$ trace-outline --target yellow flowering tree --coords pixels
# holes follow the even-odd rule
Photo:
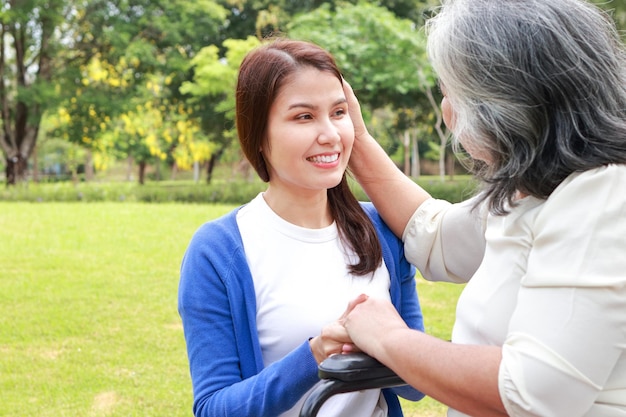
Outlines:
[[[234,126],[234,117],[235,101],[234,94],[238,69],[245,55],[261,42],[255,37],[251,36],[245,39],[226,39],[221,47],[227,52],[221,57],[218,46],[212,45],[202,48],[189,63],[194,74],[192,81],[185,82],[181,85],[180,92],[191,97],[188,101],[196,107],[196,114],[200,115],[204,134],[211,140],[213,151],[207,164],[207,182],[210,182],[215,164],[224,153],[234,148],[233,144],[236,133]],[[243,158],[238,151],[234,151],[239,159]]]
[[[228,11],[214,0],[174,0],[167,2],[155,2],[147,0],[126,0],[118,2],[96,0],[75,11],[79,23],[67,54],[77,63],[67,68],[63,82],[59,84],[59,94],[64,98],[62,106],[54,113],[59,120],[51,133],[84,147],[92,154],[95,168],[103,169],[112,158],[132,160],[139,165],[139,180],[144,181],[146,166],[155,163],[158,167],[163,163],[182,169],[188,169],[191,164],[205,162],[210,152],[208,140],[198,127],[200,121],[193,116],[194,105],[186,104],[178,90],[181,83],[189,77],[188,61],[201,46],[219,37],[219,29],[227,17]]]

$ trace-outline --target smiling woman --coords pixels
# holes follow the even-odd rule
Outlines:
[[[318,196],[326,196],[326,190],[334,187],[342,181],[348,162],[354,140],[354,128],[347,111],[347,104],[340,79],[335,74],[312,67],[306,67],[289,76],[284,82],[283,87],[273,103],[269,115],[267,141],[261,147],[261,152],[269,172],[270,179],[268,188],[264,195],[266,201],[279,216],[302,226],[318,228],[330,225],[334,219],[329,211],[322,218],[315,215],[308,218],[301,217],[303,206],[317,210],[313,205],[318,204],[326,205],[325,199]]]
[[[322,360],[351,346],[351,342],[339,321],[350,300],[362,294],[391,301],[410,328],[423,330],[422,316],[415,289],[415,269],[404,258],[401,242],[381,220],[371,204],[359,203],[348,187],[346,170],[354,141],[354,128],[348,112],[341,74],[330,54],[317,46],[306,42],[276,39],[254,50],[245,58],[240,68],[236,94],[236,122],[242,150],[263,181],[268,183],[267,189],[247,204],[218,219],[203,225],[192,238],[182,263],[179,291],[179,309],[183,322],[193,386],[195,416],[297,416],[308,391],[318,382],[317,366]],[[321,410],[320,416],[331,417],[345,414],[378,417],[403,415],[397,394],[415,400],[424,396],[410,387],[395,390],[370,390],[337,396]]]

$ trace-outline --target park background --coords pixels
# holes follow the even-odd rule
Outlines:
[[[191,416],[191,388],[180,321],[176,309],[178,270],[185,247],[199,225],[251,199],[265,187],[240,154],[234,128],[234,83],[241,58],[271,32],[315,42],[330,50],[360,98],[369,128],[401,170],[436,196],[456,202],[472,194],[475,186],[450,148],[449,135],[439,115],[440,91],[425,54],[424,19],[436,12],[437,1],[413,0],[368,1],[212,0],[4,0],[0,6],[0,180],[7,185],[0,190],[0,416]],[[418,277],[418,289],[426,318],[427,332],[449,339],[460,285],[430,284]],[[444,416],[444,407],[428,398],[416,404],[402,403],[407,416]],[[626,0],[599,1],[622,29],[626,27]],[[357,184],[351,183],[359,199],[368,200]]]

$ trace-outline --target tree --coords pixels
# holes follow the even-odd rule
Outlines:
[[[348,6],[365,3],[361,0],[225,0],[219,0],[220,4],[232,11],[225,26],[224,36],[221,41],[228,38],[241,39],[254,35],[261,38],[276,32],[283,32],[293,18],[298,15],[311,12],[323,6],[334,12]],[[378,6],[383,7],[393,13],[396,17],[411,20],[418,26],[423,25],[424,17],[428,14],[429,6],[438,5],[438,0],[386,0],[384,1],[368,2]]]
[[[70,48],[63,59],[71,64],[61,90],[66,94],[61,110],[66,122],[56,133],[100,155],[112,152],[118,157],[137,162],[139,166],[139,183],[144,182],[146,165],[164,160],[174,167],[187,168],[189,159],[208,159],[207,137],[199,133],[200,118],[195,117],[192,106],[188,106],[179,92],[180,85],[191,76],[187,62],[201,46],[216,39],[222,24],[226,19],[227,11],[212,0],[191,1],[187,0],[162,1],[144,0],[98,0],[85,3],[85,8],[76,12],[75,30],[68,41]],[[176,131],[178,127],[184,127],[185,134]],[[130,121],[139,125],[130,127]]]
[[[42,116],[46,110],[55,100],[56,93],[53,82],[54,75],[59,69],[53,58],[60,47],[59,39],[55,32],[69,12],[69,7],[64,0],[33,0],[29,1],[9,0],[0,7],[0,103],[1,123],[0,144],[6,163],[6,181],[9,185],[14,184],[25,176],[29,159],[35,148]]]
[[[61,114],[65,123],[57,125],[57,133],[88,150],[88,154],[103,151],[110,143],[109,124],[126,111],[128,106],[142,91],[153,75],[170,80],[165,89],[170,103],[165,108],[178,108],[182,97],[177,88],[190,76],[187,63],[194,52],[217,40],[229,12],[212,0],[9,0],[0,6],[0,86],[1,126],[0,143],[5,158],[7,184],[12,184],[25,177],[29,159],[35,148],[40,129],[41,119],[47,111],[55,112],[58,104],[63,103]]]
[[[226,51],[224,58],[219,56],[219,48],[213,44],[204,48],[191,60],[191,65],[194,70],[194,77],[192,81],[183,83],[180,89],[183,94],[189,94],[194,102],[201,102],[206,101],[207,97],[213,98],[215,104],[214,113],[207,113],[204,126],[221,127],[218,132],[211,132],[209,127],[205,127],[205,134],[212,134],[216,149],[214,154],[216,158],[222,155],[231,145],[236,135],[234,127],[235,110],[235,99],[234,94],[238,69],[245,55],[261,42],[256,37],[251,36],[244,40],[234,39],[227,39],[222,46]],[[214,164],[209,163],[207,181],[210,181]],[[215,119],[229,121],[229,123],[215,123]],[[210,160],[215,163],[215,158]]]

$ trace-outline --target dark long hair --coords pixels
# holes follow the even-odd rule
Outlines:
[[[260,150],[266,137],[270,109],[283,84],[286,77],[297,71],[310,67],[333,74],[342,84],[342,76],[331,54],[315,44],[307,42],[277,38],[251,51],[244,59],[240,67],[236,91],[236,123],[241,149],[262,180],[266,182],[270,180],[267,165]],[[340,237],[344,243],[350,246],[358,256],[358,263],[350,265],[350,271],[356,275],[366,275],[376,270],[382,263],[382,249],[374,226],[351,191],[344,171],[341,182],[336,186],[328,190],[328,200],[331,213],[337,225]]]

